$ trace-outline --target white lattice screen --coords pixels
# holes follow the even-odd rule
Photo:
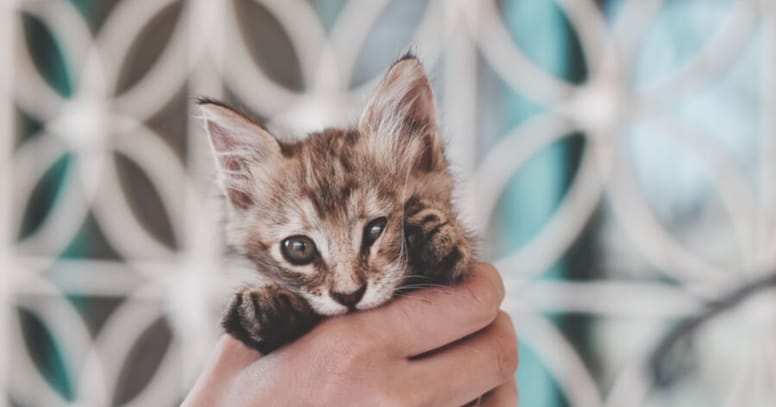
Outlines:
[[[0,4],[0,269],[0,380],[4,393],[0,405],[163,406],[179,403],[217,336],[209,289],[221,279],[219,205],[210,188],[211,161],[191,101],[200,94],[236,101],[277,127],[300,131],[350,122],[387,64],[411,43],[434,74],[452,159],[463,181],[461,202],[473,225],[487,240],[504,213],[499,204],[512,177],[539,153],[575,133],[583,133],[585,149],[557,208],[541,229],[519,248],[492,258],[504,275],[509,294],[504,306],[513,315],[522,342],[533,350],[570,406],[710,405],[764,406],[776,400],[776,301],[760,295],[709,323],[696,341],[695,372],[671,393],[656,392],[646,369],[649,356],[671,321],[699,312],[704,302],[776,267],[776,1],[767,0],[627,1],[559,0],[554,2],[578,41],[588,74],[581,84],[566,81],[525,52],[506,16],[510,1],[309,1],[123,0],[119,1],[3,0]],[[478,109],[490,83],[542,107],[538,112],[504,131],[492,130]],[[592,223],[598,225],[593,239],[600,270],[592,280],[547,278],[547,274]],[[583,314],[593,318],[590,345],[580,349],[555,323],[551,314]],[[30,340],[29,325],[44,326],[51,340]],[[45,68],[52,57],[66,67],[64,80]],[[101,248],[84,249],[78,238],[98,234]],[[47,365],[45,348],[56,342],[59,364]],[[688,49],[670,48],[691,33],[695,38]],[[54,186],[41,184],[55,171],[64,174]],[[486,127],[497,133],[491,143],[481,141]],[[28,211],[45,213],[32,221]],[[68,384],[51,380],[58,373]]]

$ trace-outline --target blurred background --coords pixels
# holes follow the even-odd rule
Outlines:
[[[509,292],[503,307],[512,314],[521,340],[520,406],[773,406],[776,399],[776,297],[771,290],[776,256],[776,0],[381,0],[359,1],[327,0],[1,0],[0,11],[0,406],[175,406],[182,400],[219,334],[213,288],[222,277],[220,203],[213,185],[213,163],[192,102],[197,96],[219,97],[256,114],[274,128],[298,134],[326,126],[352,124],[372,87],[395,58],[412,46],[431,72],[452,162],[461,181],[459,203],[470,225],[482,236],[482,256],[500,267]]]

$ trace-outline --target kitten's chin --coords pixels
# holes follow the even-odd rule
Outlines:
[[[315,310],[319,315],[324,316],[331,317],[346,314],[349,310],[348,308],[338,309],[334,310],[326,308],[324,309],[315,309]]]
[[[306,293],[301,293],[305,298],[316,313],[322,316],[328,317],[346,314],[350,309],[343,305],[338,303],[332,299],[326,297],[310,295]],[[363,298],[354,308],[359,311],[366,310],[378,307],[389,301],[393,296],[388,292],[383,292],[368,288]]]
[[[361,304],[356,305],[356,309],[361,311],[370,309],[375,308],[379,306],[384,304],[386,301],[381,301],[383,302],[372,302]]]
[[[322,308],[314,308],[317,313],[323,316],[327,316],[331,317],[345,314],[352,311],[351,309],[343,307],[341,308],[336,308],[327,306]],[[378,307],[386,303],[387,299],[382,301],[372,301],[364,303],[360,303],[355,306],[356,311],[361,311],[370,309]]]
[[[378,307],[388,302],[391,298],[391,296],[381,296],[374,298],[366,298],[356,305],[356,310],[366,310]]]
[[[340,304],[329,298],[309,295],[302,293],[302,294],[316,313],[322,316],[335,316],[344,314],[348,312],[348,308]]]

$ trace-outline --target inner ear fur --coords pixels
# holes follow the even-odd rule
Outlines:
[[[416,160],[413,168],[424,171],[431,171],[444,161],[444,145],[439,132],[438,113],[430,81],[420,61],[409,53],[394,63],[376,89],[372,97],[366,106],[359,121],[359,129],[390,148],[401,157],[405,157]]]
[[[201,99],[199,105],[215,160],[220,182],[224,193],[232,207],[239,210],[245,210],[254,205],[255,198],[252,186],[256,174],[252,174],[252,168],[259,166],[266,165],[281,154],[280,144],[268,131],[246,115],[221,102],[210,99]]]

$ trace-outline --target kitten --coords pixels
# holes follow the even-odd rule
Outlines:
[[[271,284],[244,288],[233,296],[221,323],[226,332],[264,355],[309,331],[321,318],[376,307],[391,299],[398,291],[431,284],[452,284],[466,275],[474,259],[472,237],[461,224],[451,204],[453,182],[446,159],[430,82],[418,58],[408,54],[394,63],[365,108],[355,129],[325,129],[297,142],[281,142],[250,118],[222,103],[205,98],[199,101],[217,164],[220,183],[226,198],[228,213],[227,242],[242,255],[250,259]]]

